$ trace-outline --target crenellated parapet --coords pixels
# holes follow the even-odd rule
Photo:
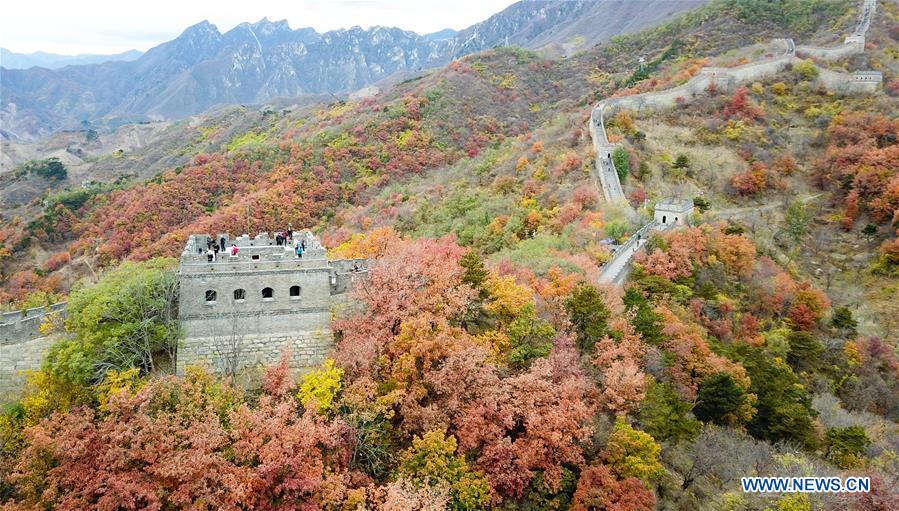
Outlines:
[[[0,317],[0,403],[15,397],[16,392],[24,382],[25,372],[29,370],[35,370],[40,368],[46,351],[56,339],[41,332],[41,325],[50,318],[64,318],[67,303],[63,302],[43,307],[39,307],[3,313]]]
[[[66,302],[61,302],[52,305],[2,313],[0,317],[0,345],[7,346],[25,342],[42,336],[40,326],[48,316],[65,315]]]

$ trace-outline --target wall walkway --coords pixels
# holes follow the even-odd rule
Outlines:
[[[844,40],[844,44],[832,48],[808,46],[796,46],[792,39],[782,39],[774,41],[783,46],[783,53],[760,61],[730,68],[708,67],[682,85],[669,89],[606,99],[597,103],[592,110],[589,122],[589,129],[596,155],[594,172],[606,202],[627,202],[611,155],[616,145],[609,142],[604,122],[605,115],[622,109],[639,110],[673,107],[680,103],[693,101],[707,90],[712,83],[720,90],[729,90],[740,84],[776,74],[791,65],[801,61],[797,54],[809,56],[822,60],[835,60],[864,51],[865,36],[876,9],[876,0],[863,0],[859,20],[853,33]],[[636,232],[626,244],[618,248],[612,259],[603,267],[599,280],[601,282],[622,287],[628,276],[633,258],[643,247],[656,224],[651,221]],[[878,74],[871,72],[841,73],[817,66],[818,70],[818,82],[829,89],[844,93],[863,92],[873,92],[880,83]]]

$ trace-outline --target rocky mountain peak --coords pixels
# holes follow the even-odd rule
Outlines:
[[[250,26],[259,34],[266,35],[270,35],[276,33],[292,32],[287,20],[285,19],[275,21],[271,21],[266,17],[264,17]]]
[[[206,19],[187,28],[177,38],[153,48],[134,62],[109,62],[100,67],[73,66],[57,70],[13,70],[4,74],[4,95],[16,100],[0,107],[0,113],[8,120],[6,128],[12,138],[28,138],[79,125],[86,120],[99,126],[105,123],[147,119],[176,119],[202,112],[217,105],[265,102],[278,97],[293,97],[305,94],[327,94],[350,93],[396,74],[409,73],[445,64],[454,58],[507,43],[534,49],[581,39],[588,45],[652,23],[675,12],[685,10],[706,0],[604,0],[590,1],[542,0],[519,2],[489,18],[458,33],[448,28],[425,36],[396,27],[376,26],[367,29],[359,26],[322,33],[308,27],[292,30],[286,20],[271,21],[267,18],[241,24],[223,34]],[[645,14],[655,7],[665,11],[654,18]]]

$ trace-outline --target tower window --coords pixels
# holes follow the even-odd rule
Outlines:
[[[252,260],[259,260],[260,258],[261,257],[257,254],[255,254],[251,256]]]
[[[212,290],[209,290],[205,291],[205,302],[208,304],[212,304],[216,303],[217,295],[216,291]]]
[[[296,299],[300,297],[300,286],[296,285],[290,287],[289,292],[290,297]]]
[[[273,299],[273,295],[274,293],[272,288],[268,287],[267,287],[262,290],[262,298],[265,300],[271,300]]]
[[[667,219],[666,215],[663,215],[662,218],[662,223],[665,224],[666,222],[666,217]]]
[[[243,289],[237,289],[233,291],[234,300],[237,301],[244,301],[246,297],[246,291]]]

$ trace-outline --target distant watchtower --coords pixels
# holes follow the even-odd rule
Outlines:
[[[220,372],[236,372],[243,369],[277,362],[283,347],[292,349],[291,367],[301,369],[317,365],[326,357],[333,344],[330,328],[331,305],[334,296],[345,293],[352,281],[367,274],[367,260],[328,261],[325,249],[310,232],[298,232],[293,235],[293,241],[280,245],[265,232],[252,239],[246,235],[233,239],[225,233],[211,239],[206,235],[191,235],[180,258],[180,283],[179,316],[185,336],[178,353],[177,371],[181,374],[186,365],[205,362]],[[296,255],[293,242],[306,243],[301,258]],[[212,244],[218,245],[219,251],[211,262],[207,253]]]
[[[661,199],[656,203],[654,211],[654,219],[657,224],[659,229],[666,229],[684,225],[687,223],[694,210],[694,204],[692,199],[685,199],[673,197],[670,197]]]

